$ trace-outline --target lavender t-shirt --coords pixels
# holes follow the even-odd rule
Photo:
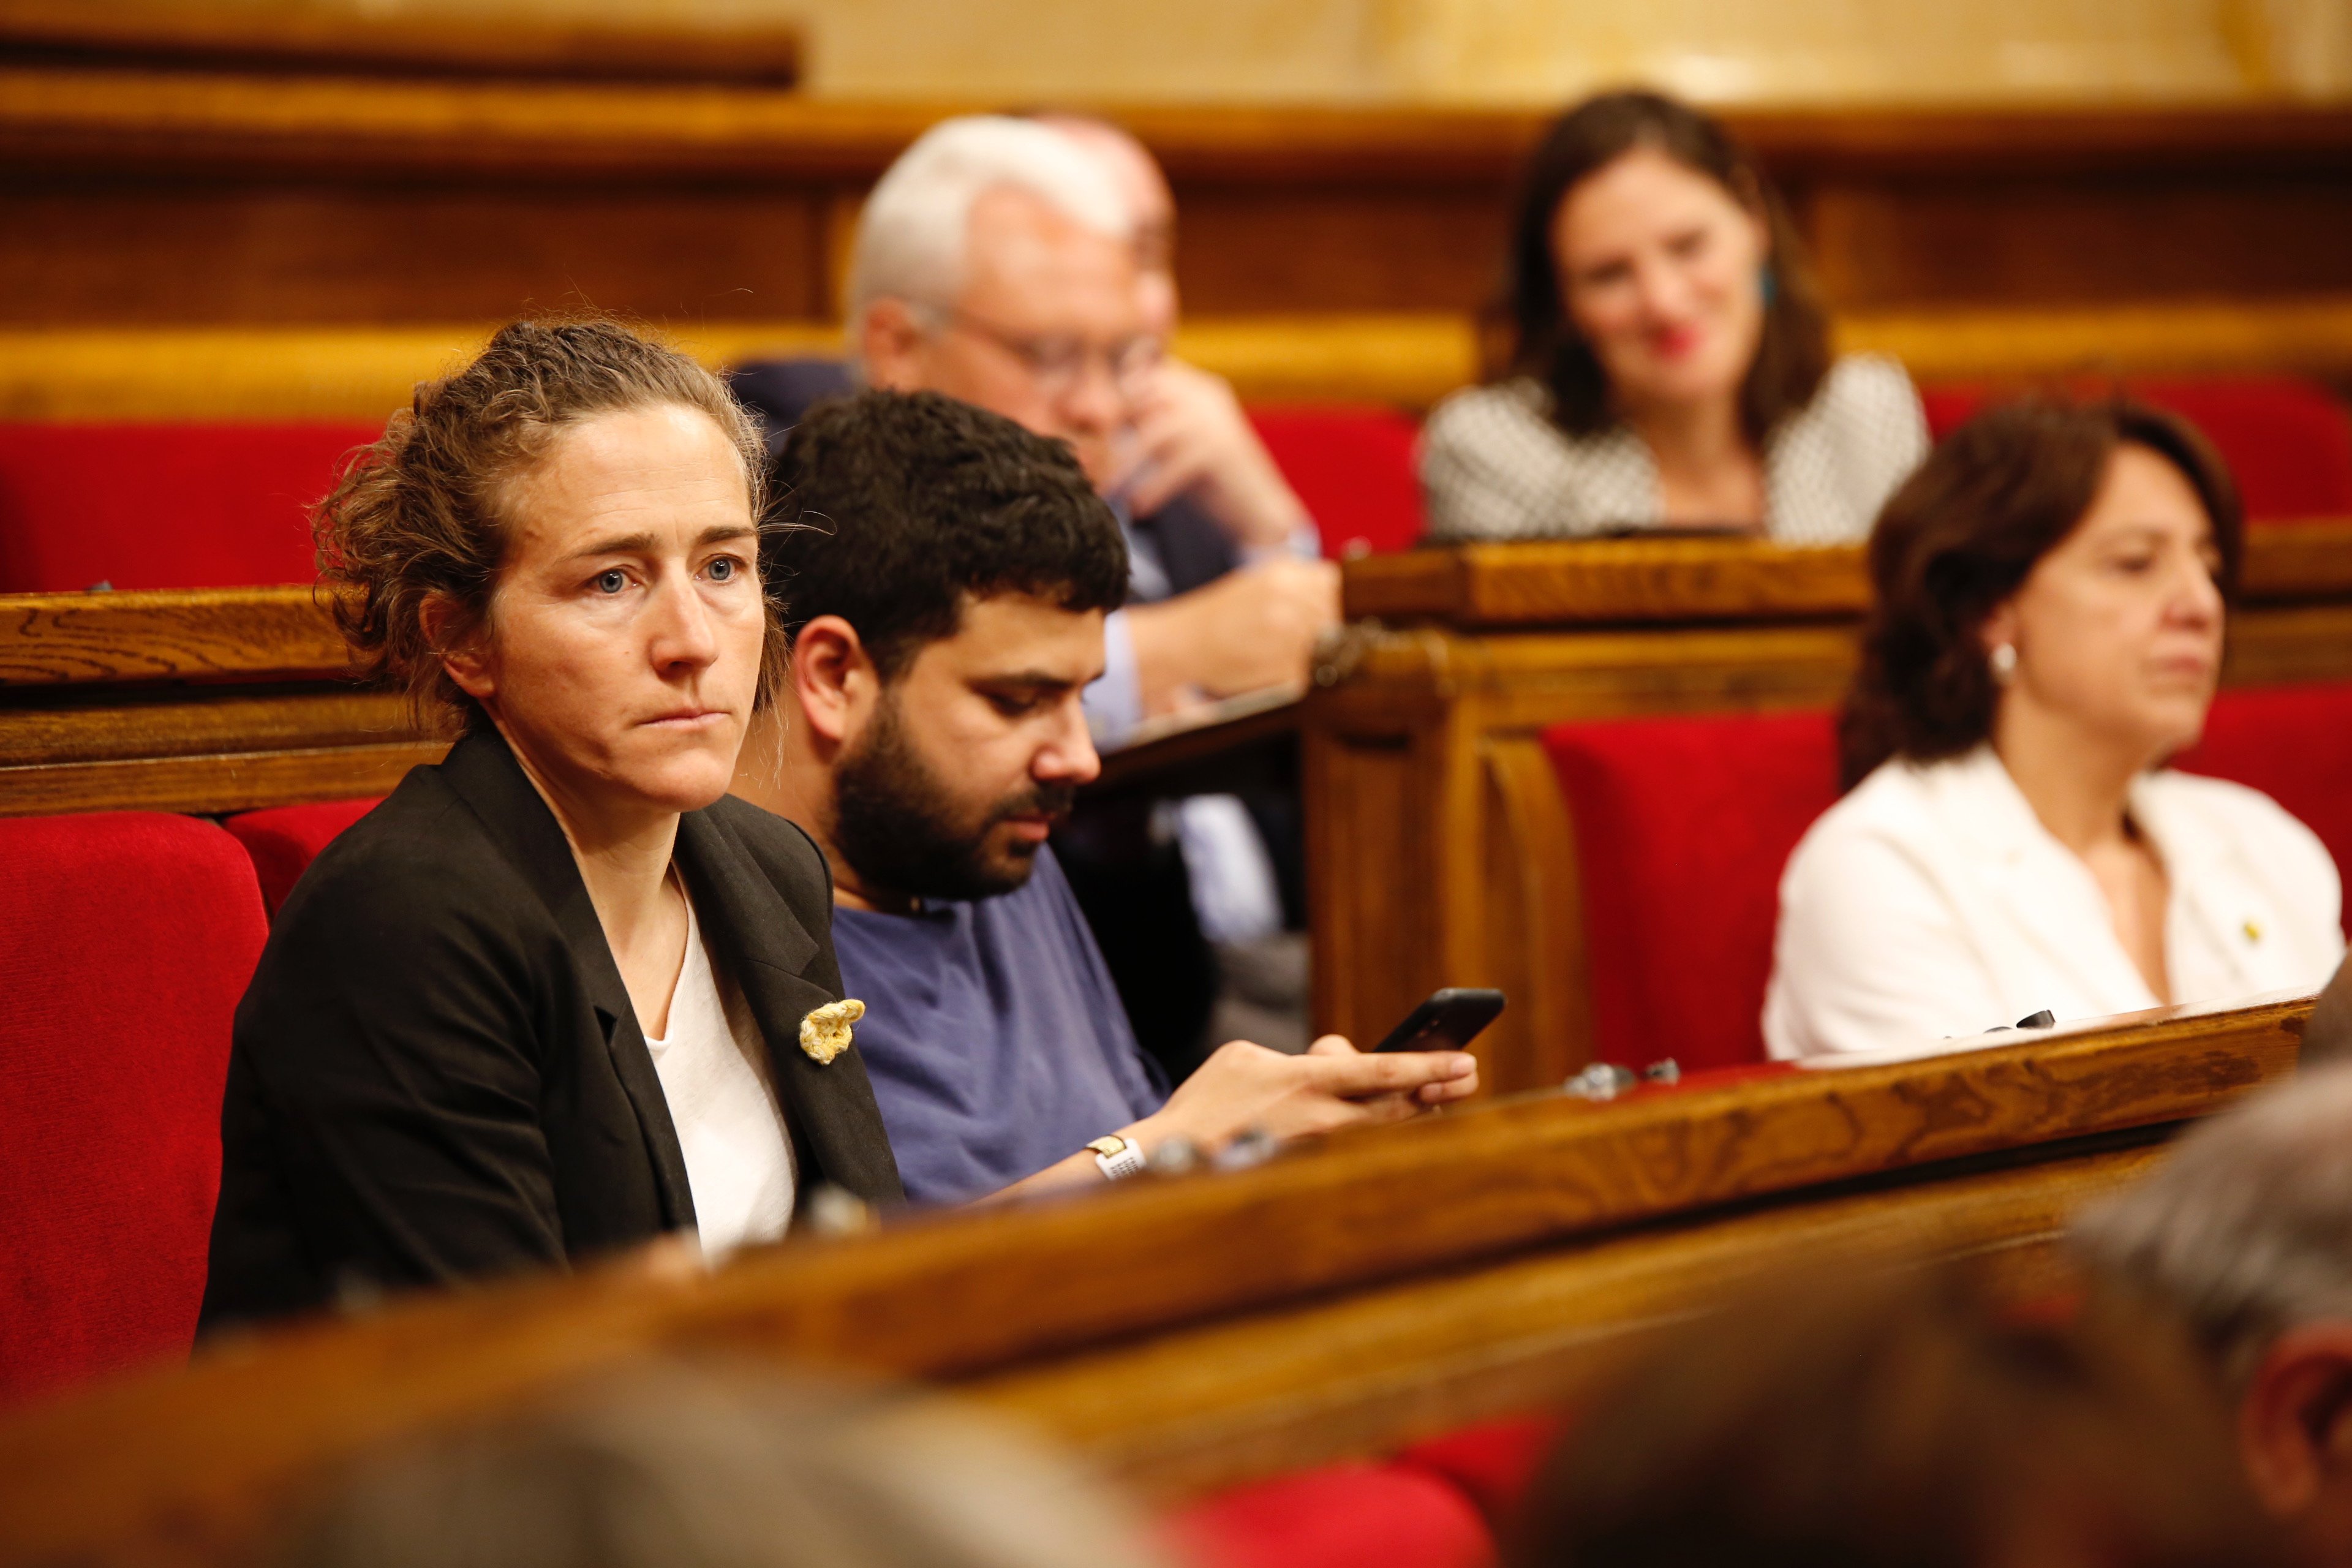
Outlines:
[[[1166,1099],[1158,1072],[1140,1051],[1092,935],[1050,850],[1041,850],[1030,881],[1011,894],[975,901],[928,901],[911,916],[836,909],[834,942],[847,990],[868,1008],[855,1030],[908,1196],[916,1203],[946,1204],[981,1197],[1078,1152],[1086,1143],[1153,1112]]]

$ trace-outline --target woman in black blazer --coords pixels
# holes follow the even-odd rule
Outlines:
[[[321,559],[355,652],[466,729],[441,765],[421,768],[320,857],[283,907],[237,1017],[223,1121],[224,1166],[202,1321],[206,1331],[399,1289],[568,1264],[698,1226],[697,1188],[769,1206],[756,1240],[782,1228],[793,1198],[829,1183],[873,1203],[900,1195],[896,1166],[842,1005],[826,862],[797,826],[725,795],[746,721],[782,647],[756,569],[760,440],[717,381],[692,363],[611,325],[505,328],[472,366],[420,392],[319,510]],[[696,975],[713,1004],[688,1008]]]

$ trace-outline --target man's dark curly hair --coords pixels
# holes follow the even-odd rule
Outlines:
[[[1044,598],[1072,611],[1113,610],[1125,601],[1129,558],[1118,521],[1066,446],[1033,434],[1009,419],[940,395],[869,390],[814,405],[785,439],[772,471],[774,524],[761,543],[761,570],[771,591],[784,596],[791,633],[820,616],[839,616],[855,627],[885,681],[900,674],[924,645],[956,635],[965,601],[1016,593]]]

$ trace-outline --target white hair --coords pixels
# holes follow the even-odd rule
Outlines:
[[[1131,236],[1133,222],[1112,175],[1064,133],[1032,121],[992,114],[948,119],[925,132],[887,170],[870,194],[858,226],[850,267],[846,307],[853,342],[871,303],[887,296],[938,309],[951,305],[961,286],[971,209],[982,194],[1007,185],[1031,193],[1077,226],[1125,242]]]
[[[2352,1064],[2310,1069],[2265,1089],[2187,1133],[2154,1173],[2129,1191],[2084,1213],[2074,1225],[2071,1242],[2078,1254],[2113,1279],[2146,1293],[2181,1315],[2232,1384],[2242,1384],[2277,1336],[2292,1328],[2324,1319],[2352,1320]]]

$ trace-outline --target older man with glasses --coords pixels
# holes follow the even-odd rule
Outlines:
[[[1128,181],[1073,125],[972,115],[941,122],[913,144],[876,185],[861,217],[851,265],[846,329],[855,380],[884,389],[943,392],[1069,444],[1125,527],[1132,565],[1129,605],[1108,620],[1106,674],[1086,695],[1097,741],[1113,746],[1144,720],[1305,678],[1318,637],[1338,622],[1338,572],[1320,559],[1317,530],[1221,381],[1164,357],[1174,300]],[[1065,835],[1062,857],[1145,1043],[1178,1078],[1205,1052],[1220,970],[1227,977],[1220,1030],[1304,1046],[1304,965],[1291,963],[1272,837],[1295,872],[1295,802],[1213,795],[1079,816]],[[777,439],[824,383],[781,366],[739,372],[736,389],[768,414]]]

